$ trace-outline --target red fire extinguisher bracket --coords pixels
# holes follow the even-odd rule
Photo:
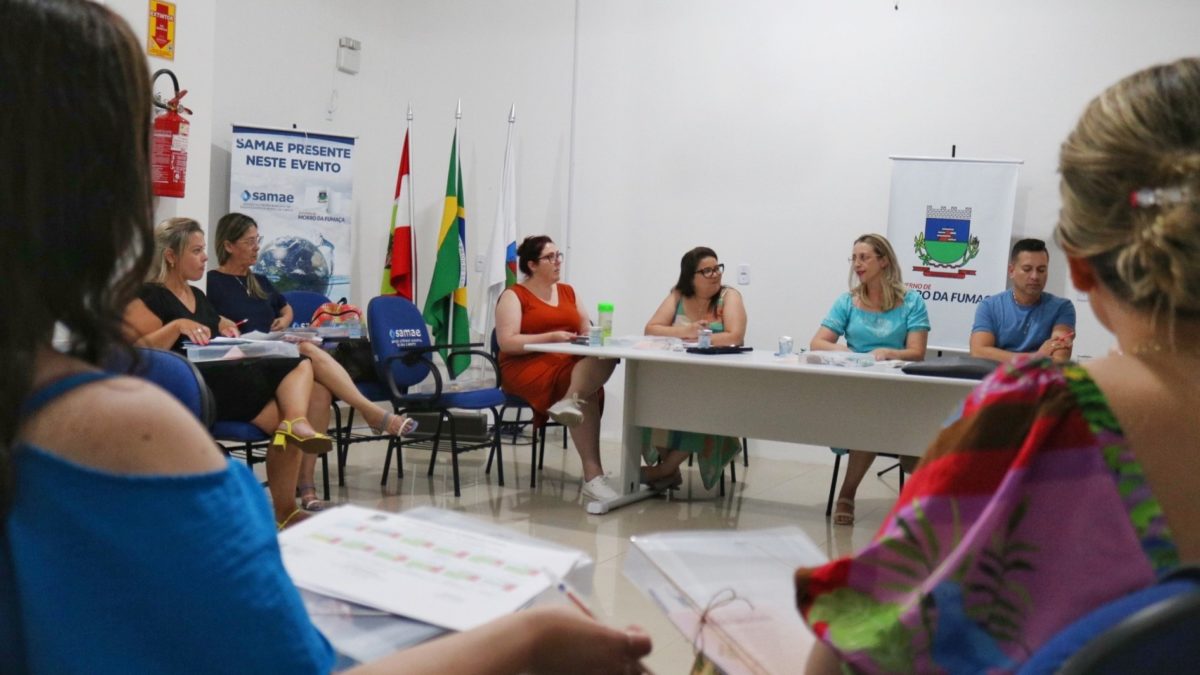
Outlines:
[[[155,116],[152,127],[151,172],[153,194],[159,196],[181,198],[186,194],[187,146],[191,123],[179,113],[191,114],[191,110],[179,104],[188,91],[179,89],[178,80],[170,70],[164,69],[154,73],[153,79],[165,74],[169,76],[174,87],[174,96],[164,103],[156,100],[154,105],[165,111]]]

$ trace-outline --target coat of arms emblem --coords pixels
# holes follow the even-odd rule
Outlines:
[[[962,208],[941,206],[937,208],[926,206],[925,230],[914,238],[914,249],[922,264],[912,269],[928,277],[961,278],[975,274],[974,270],[963,269],[979,253],[980,239],[970,234],[971,207]]]

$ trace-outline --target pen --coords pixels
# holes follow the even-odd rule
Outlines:
[[[577,593],[568,585],[566,581],[547,568],[542,568],[543,573],[555,588],[575,606],[583,612],[588,618],[596,619],[595,615]]]
[[[243,325],[248,322],[248,319],[244,319],[242,320],[234,323],[234,326],[239,328]]]

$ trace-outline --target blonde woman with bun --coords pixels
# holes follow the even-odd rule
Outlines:
[[[1062,146],[1060,158],[1062,209],[1054,237],[1066,253],[1073,283],[1118,344],[1112,355],[1082,364],[1057,365],[1046,356],[1021,357],[999,368],[968,397],[959,416],[935,440],[874,540],[856,556],[796,573],[798,605],[820,639],[808,664],[808,672],[840,672],[846,666],[857,672],[1011,672],[1025,666],[1042,673],[1056,669],[1055,648],[1040,649],[1056,634],[1093,610],[1114,600],[1141,601],[1135,594],[1175,567],[1200,560],[1200,322],[1200,60],[1193,58],[1147,69],[1122,80],[1094,99]]]

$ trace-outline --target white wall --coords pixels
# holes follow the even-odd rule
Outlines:
[[[753,282],[743,289],[750,313],[749,344],[768,349],[784,333],[805,344],[835,296],[846,287],[846,253],[854,235],[885,230],[891,154],[948,155],[953,143],[960,157],[1015,157],[1023,160],[1013,235],[1049,238],[1058,211],[1056,149],[1089,98],[1120,77],[1146,65],[1194,53],[1200,5],[1182,0],[1069,2],[1062,0],[983,3],[948,0],[845,2],[834,0],[590,0],[418,1],[337,3],[326,0],[217,0],[215,24],[211,222],[225,211],[230,122],[255,123],[358,135],[355,183],[359,225],[354,298],[361,303],[376,292],[407,102],[417,113],[413,144],[422,294],[431,274],[455,99],[464,99],[463,142],[470,248],[480,252],[491,234],[509,103],[518,104],[519,204],[522,234],[546,231],[563,242],[570,219],[568,277],[588,302],[612,301],[617,333],[637,333],[675,278],[681,252],[697,244],[711,245],[728,264],[749,263]],[[334,74],[335,45],[342,34],[363,41],[363,68],[358,76]],[[1111,341],[1081,304],[1077,353],[1101,354]],[[610,383],[604,434],[615,437],[620,420],[620,384]],[[1054,256],[1049,290],[1069,295],[1064,265]],[[330,122],[325,111],[333,88],[338,90],[338,108]],[[573,133],[574,167],[567,166]]]
[[[190,121],[186,191],[183,198],[161,197],[157,199],[155,214],[156,221],[176,216],[206,217],[211,192],[210,175],[212,156],[210,149],[213,125],[213,67],[212,54],[215,8],[209,0],[176,0],[176,51],[174,61],[155,57],[147,57],[151,73],[164,67],[172,70],[178,78],[181,88],[189,91],[181,103],[195,112],[187,117]],[[145,50],[148,28],[148,2],[144,0],[107,0],[106,4],[128,22]],[[156,90],[168,99],[172,94],[170,80],[165,76],[159,79]]]
[[[355,189],[357,231],[352,301],[362,305],[378,292],[408,104],[414,109],[413,136],[410,143],[418,238],[419,294],[422,300],[432,272],[445,188],[456,101],[463,100],[460,141],[466,197],[470,279],[477,281],[473,255],[487,247],[495,214],[509,109],[515,103],[518,116],[514,139],[518,163],[518,214],[522,234],[550,231],[557,236],[566,213],[566,181],[574,10],[572,4],[553,0],[486,2],[392,2],[376,0],[348,4],[317,0],[262,0],[252,3],[217,1],[217,47],[213,56],[219,77],[213,137],[213,199],[207,215],[212,223],[228,210],[228,167],[231,123],[289,127],[356,136]],[[335,69],[338,37],[351,37],[362,42],[361,71],[355,76]],[[336,90],[336,110],[328,114],[332,91]],[[472,304],[479,290],[472,283]]]

